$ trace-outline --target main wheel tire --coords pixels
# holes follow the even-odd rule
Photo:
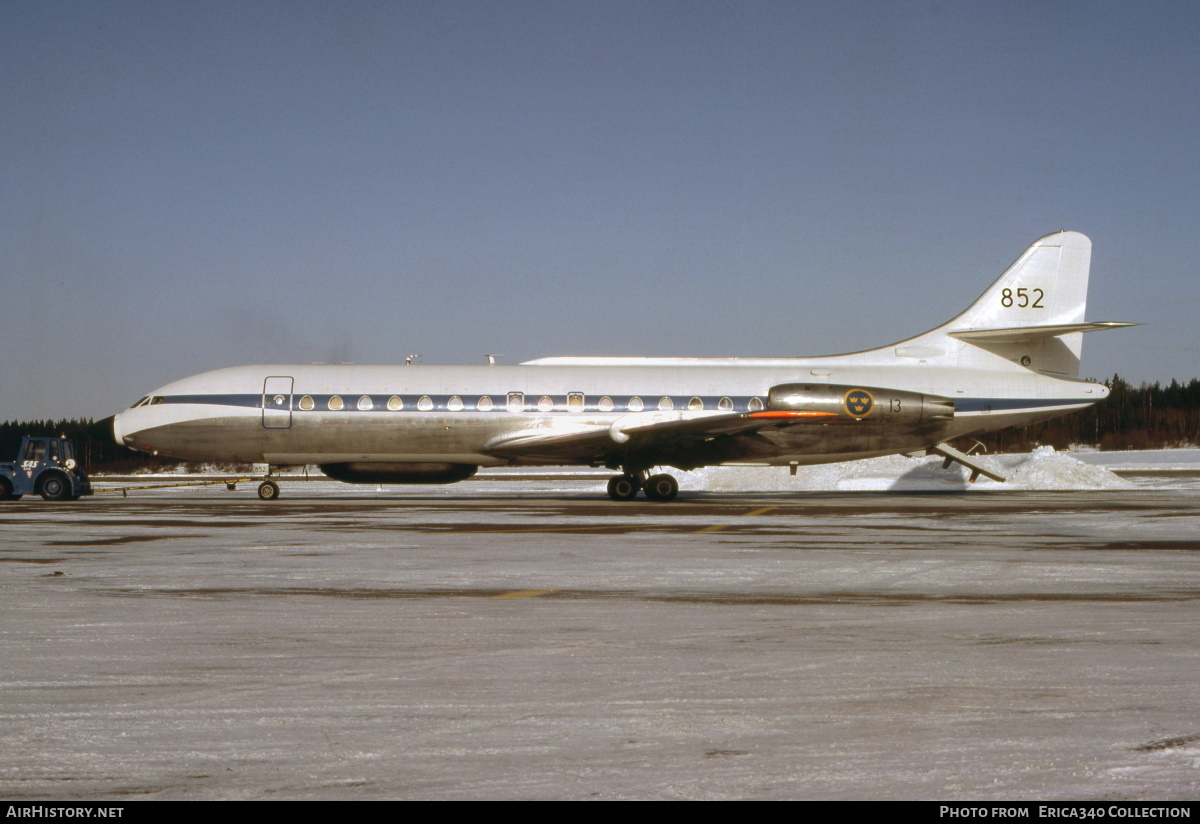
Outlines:
[[[61,475],[56,472],[43,476],[39,484],[39,493],[45,501],[59,501],[69,499],[71,494],[70,483]]]
[[[635,498],[639,490],[639,485],[637,479],[631,476],[625,475],[620,475],[610,479],[607,486],[607,491],[610,498],[616,501],[628,501]]]
[[[0,477],[0,501],[7,500],[17,500],[22,496],[13,494],[13,484],[8,478]]]
[[[265,481],[259,485],[257,491],[258,497],[262,500],[273,500],[279,497],[279,486],[275,483],[271,481]]]
[[[674,499],[678,492],[678,483],[674,477],[666,473],[650,476],[644,484],[644,491],[648,499],[656,501],[669,501]]]

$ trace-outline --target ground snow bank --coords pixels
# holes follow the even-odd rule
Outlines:
[[[873,491],[1042,490],[1132,489],[1134,485],[1101,467],[1088,465],[1065,453],[1056,453],[1052,447],[1040,447],[1029,453],[975,457],[982,464],[1008,479],[1004,484],[980,476],[974,485],[969,482],[970,471],[955,463],[947,470],[942,469],[942,459],[937,457],[910,458],[899,455],[834,464],[798,467],[795,477],[784,467],[712,467],[678,474],[681,488],[717,491]]]

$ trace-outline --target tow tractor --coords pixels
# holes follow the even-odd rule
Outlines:
[[[88,476],[77,466],[73,442],[63,437],[36,437],[28,436],[23,438],[16,462],[0,462],[0,500],[16,500],[27,494],[36,493],[48,501],[76,500],[83,496],[92,495],[93,491]]]

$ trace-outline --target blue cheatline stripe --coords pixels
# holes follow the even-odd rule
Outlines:
[[[287,393],[283,393],[285,400],[282,405],[268,404],[267,409],[281,412],[348,413],[369,412],[384,413],[407,412],[507,412],[508,392],[487,395],[419,394],[382,395],[378,394],[313,394],[293,393],[288,407]],[[567,396],[526,393],[524,397],[522,411],[528,413],[538,412],[540,399],[549,398],[552,402],[551,412],[593,413],[601,414],[630,412],[629,403],[634,396],[641,399],[643,412],[659,411],[658,403],[662,397],[670,397],[673,411],[687,411],[692,398],[699,397],[703,404],[703,411],[745,412],[764,408],[765,399],[757,396],[664,396],[660,394],[632,395],[587,395],[582,409],[571,409]],[[199,394],[162,396],[160,403],[210,405],[255,409],[262,409],[264,397],[274,397],[260,394]],[[477,405],[481,397],[488,397],[493,404],[489,410],[480,410]],[[392,410],[387,406],[392,398],[398,398],[402,404],[400,410]],[[604,396],[612,401],[612,409],[600,409],[599,402]],[[341,398],[341,409],[331,409],[329,405],[332,398]],[[718,403],[727,398],[732,404],[732,409],[722,410]],[[306,410],[300,406],[304,399],[312,399],[312,407]],[[456,397],[461,405],[452,409],[449,404]],[[359,409],[362,397],[368,398],[370,402]],[[433,405],[422,409],[422,399]],[[758,405],[750,409],[755,400]]]
[[[1073,399],[1000,399],[978,398],[963,398],[954,400],[956,413],[973,412],[997,412],[1021,410],[1051,409],[1057,407],[1069,407],[1085,405],[1097,402],[1094,400],[1077,398]]]

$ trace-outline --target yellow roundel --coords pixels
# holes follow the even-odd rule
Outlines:
[[[874,404],[873,396],[865,390],[861,389],[854,389],[849,391],[845,394],[843,404],[847,413],[853,417],[860,418],[867,416],[873,408]]]

